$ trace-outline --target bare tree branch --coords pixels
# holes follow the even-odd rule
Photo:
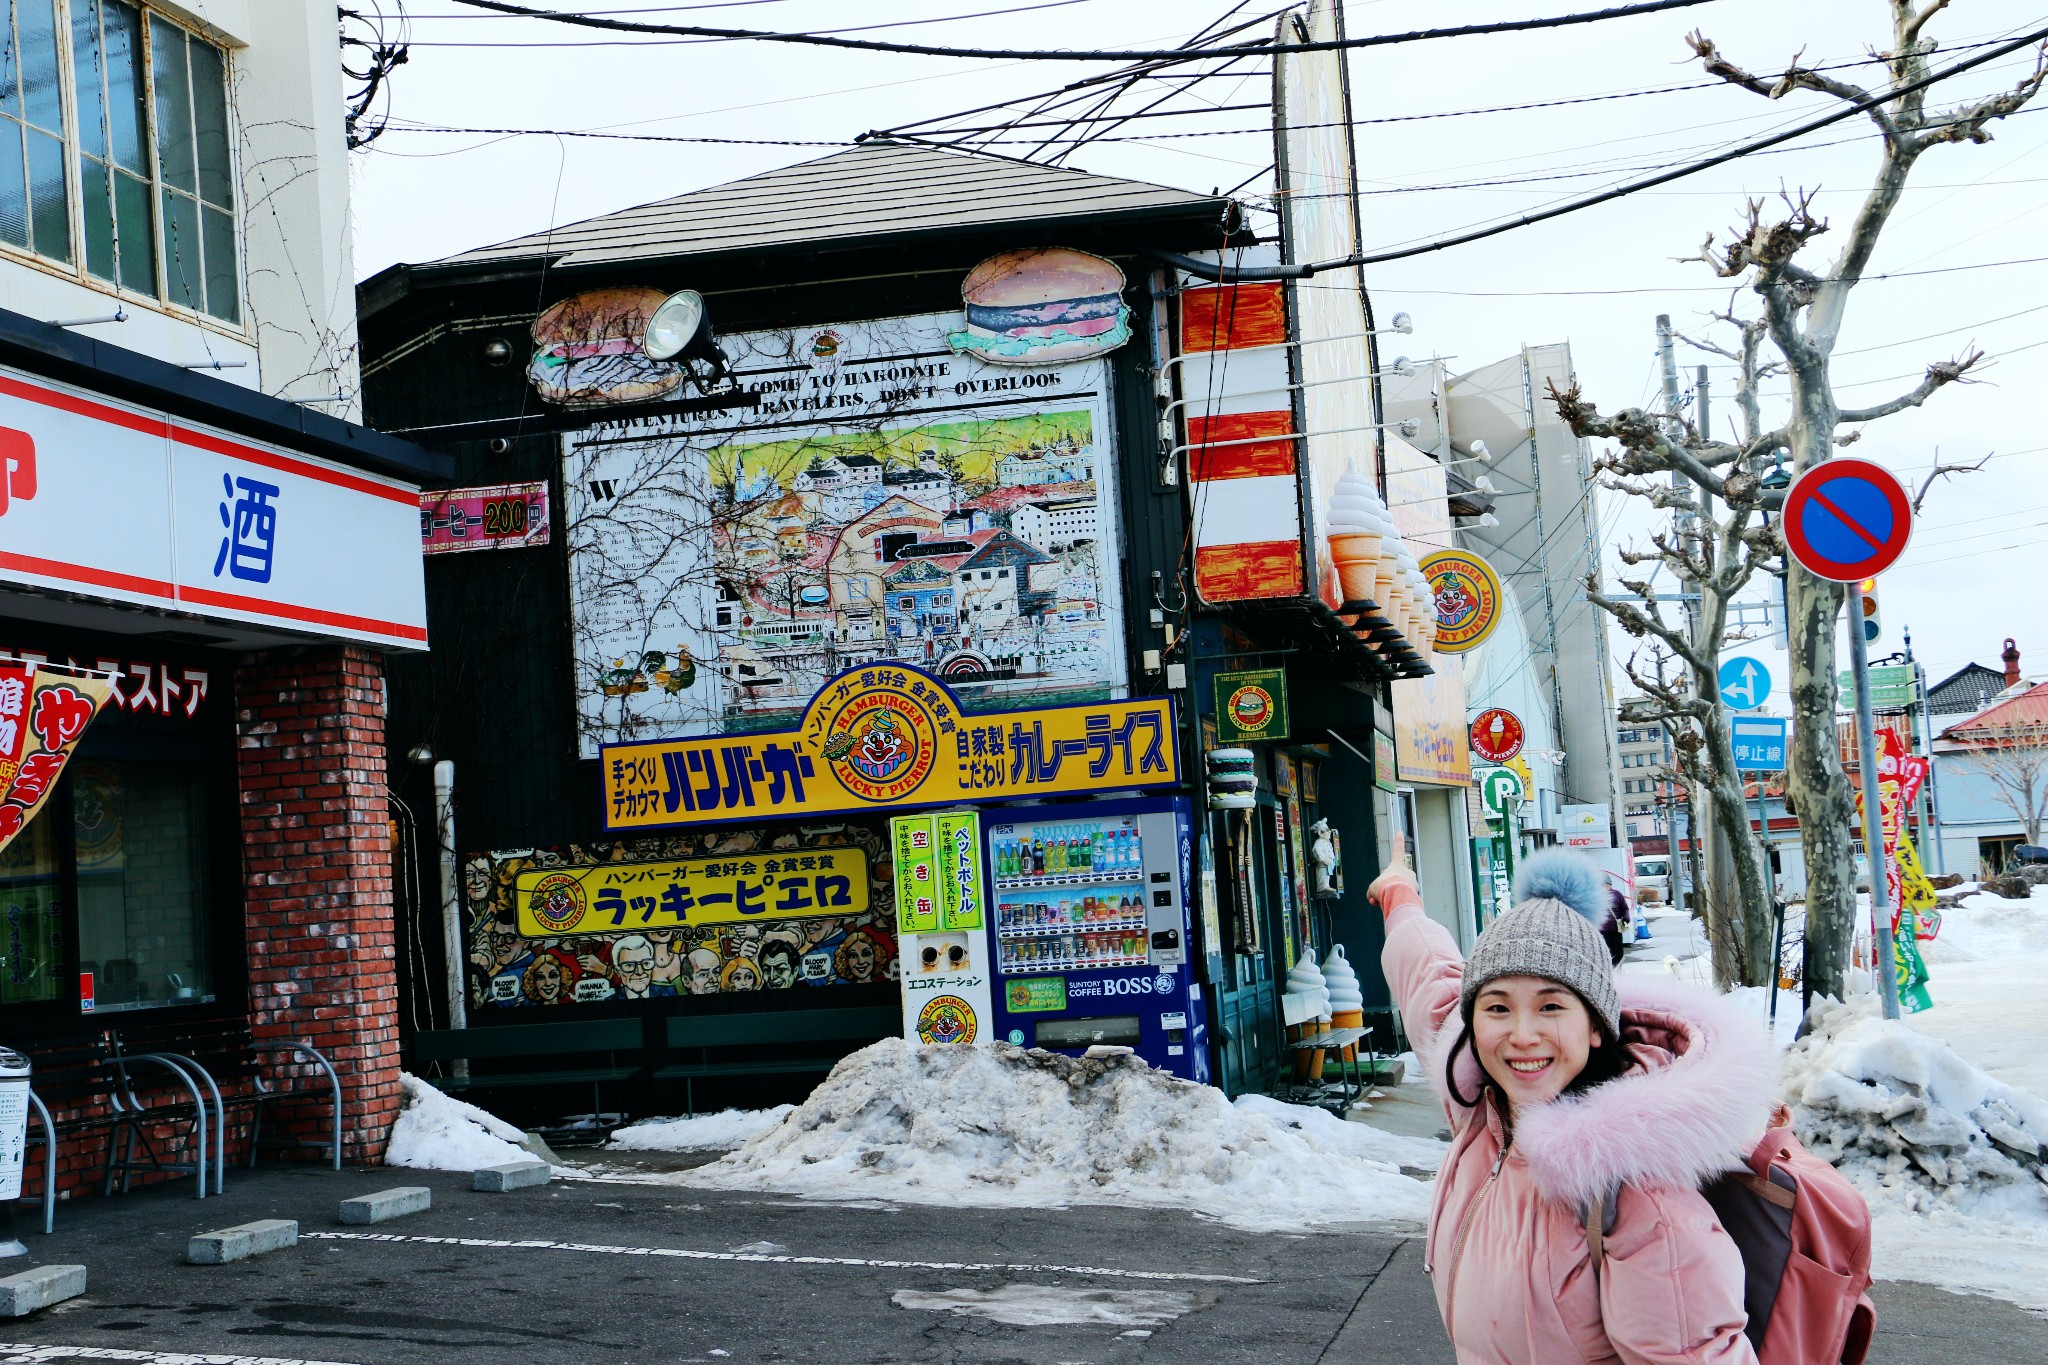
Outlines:
[[[1971,465],[1937,463],[1923,482],[1912,500],[1912,510],[1918,514],[1931,487],[1938,479],[1953,474],[1969,473],[1980,471],[1991,456],[1987,456]]]
[[[1807,89],[1828,94],[1849,103],[1863,103],[1876,98],[1873,94],[1850,82],[1843,81],[1798,63],[1801,53],[1795,55],[1782,74],[1774,81],[1767,81],[1726,60],[1712,41],[1696,31],[1686,39],[1707,73],[1739,87],[1773,100],[1780,99],[1796,90]],[[1873,105],[1866,111],[1888,139],[1897,139],[1899,131],[1882,105]]]
[[[1929,366],[1921,383],[1908,393],[1883,403],[1868,408],[1840,410],[1837,420],[1844,423],[1862,423],[1891,415],[1922,404],[1939,389],[1951,383],[1963,382],[1967,372],[1985,359],[1984,352],[1973,350],[1970,354],[1958,360],[1939,362]]]

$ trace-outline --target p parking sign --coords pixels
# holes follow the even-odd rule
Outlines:
[[[1493,816],[1501,817],[1527,797],[1520,777],[1510,769],[1503,767],[1484,769],[1479,778],[1483,804]]]

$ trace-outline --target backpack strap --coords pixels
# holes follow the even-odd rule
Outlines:
[[[1618,1215],[1618,1201],[1619,1185],[1606,1190],[1600,1200],[1585,1207],[1583,1221],[1591,1263],[1596,1276],[1604,1260],[1604,1236],[1611,1230]]]

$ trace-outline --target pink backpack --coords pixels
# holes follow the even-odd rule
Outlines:
[[[1794,1135],[1782,1106],[1772,1117],[1772,1126],[1748,1157],[1746,1168],[1730,1172],[1701,1189],[1743,1257],[1747,1333],[1760,1365],[1863,1365],[1874,1332],[1875,1309],[1866,1292],[1871,1283],[1871,1220],[1867,1205],[1853,1185],[1827,1162],[1810,1154]],[[1602,1209],[1587,1209],[1586,1232],[1595,1274],[1603,1263],[1603,1232],[1612,1226],[1615,1199],[1610,1194]]]

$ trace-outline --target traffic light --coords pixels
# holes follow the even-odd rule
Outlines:
[[[1859,581],[1858,594],[1860,602],[1860,616],[1865,644],[1876,642],[1882,633],[1875,577]]]

